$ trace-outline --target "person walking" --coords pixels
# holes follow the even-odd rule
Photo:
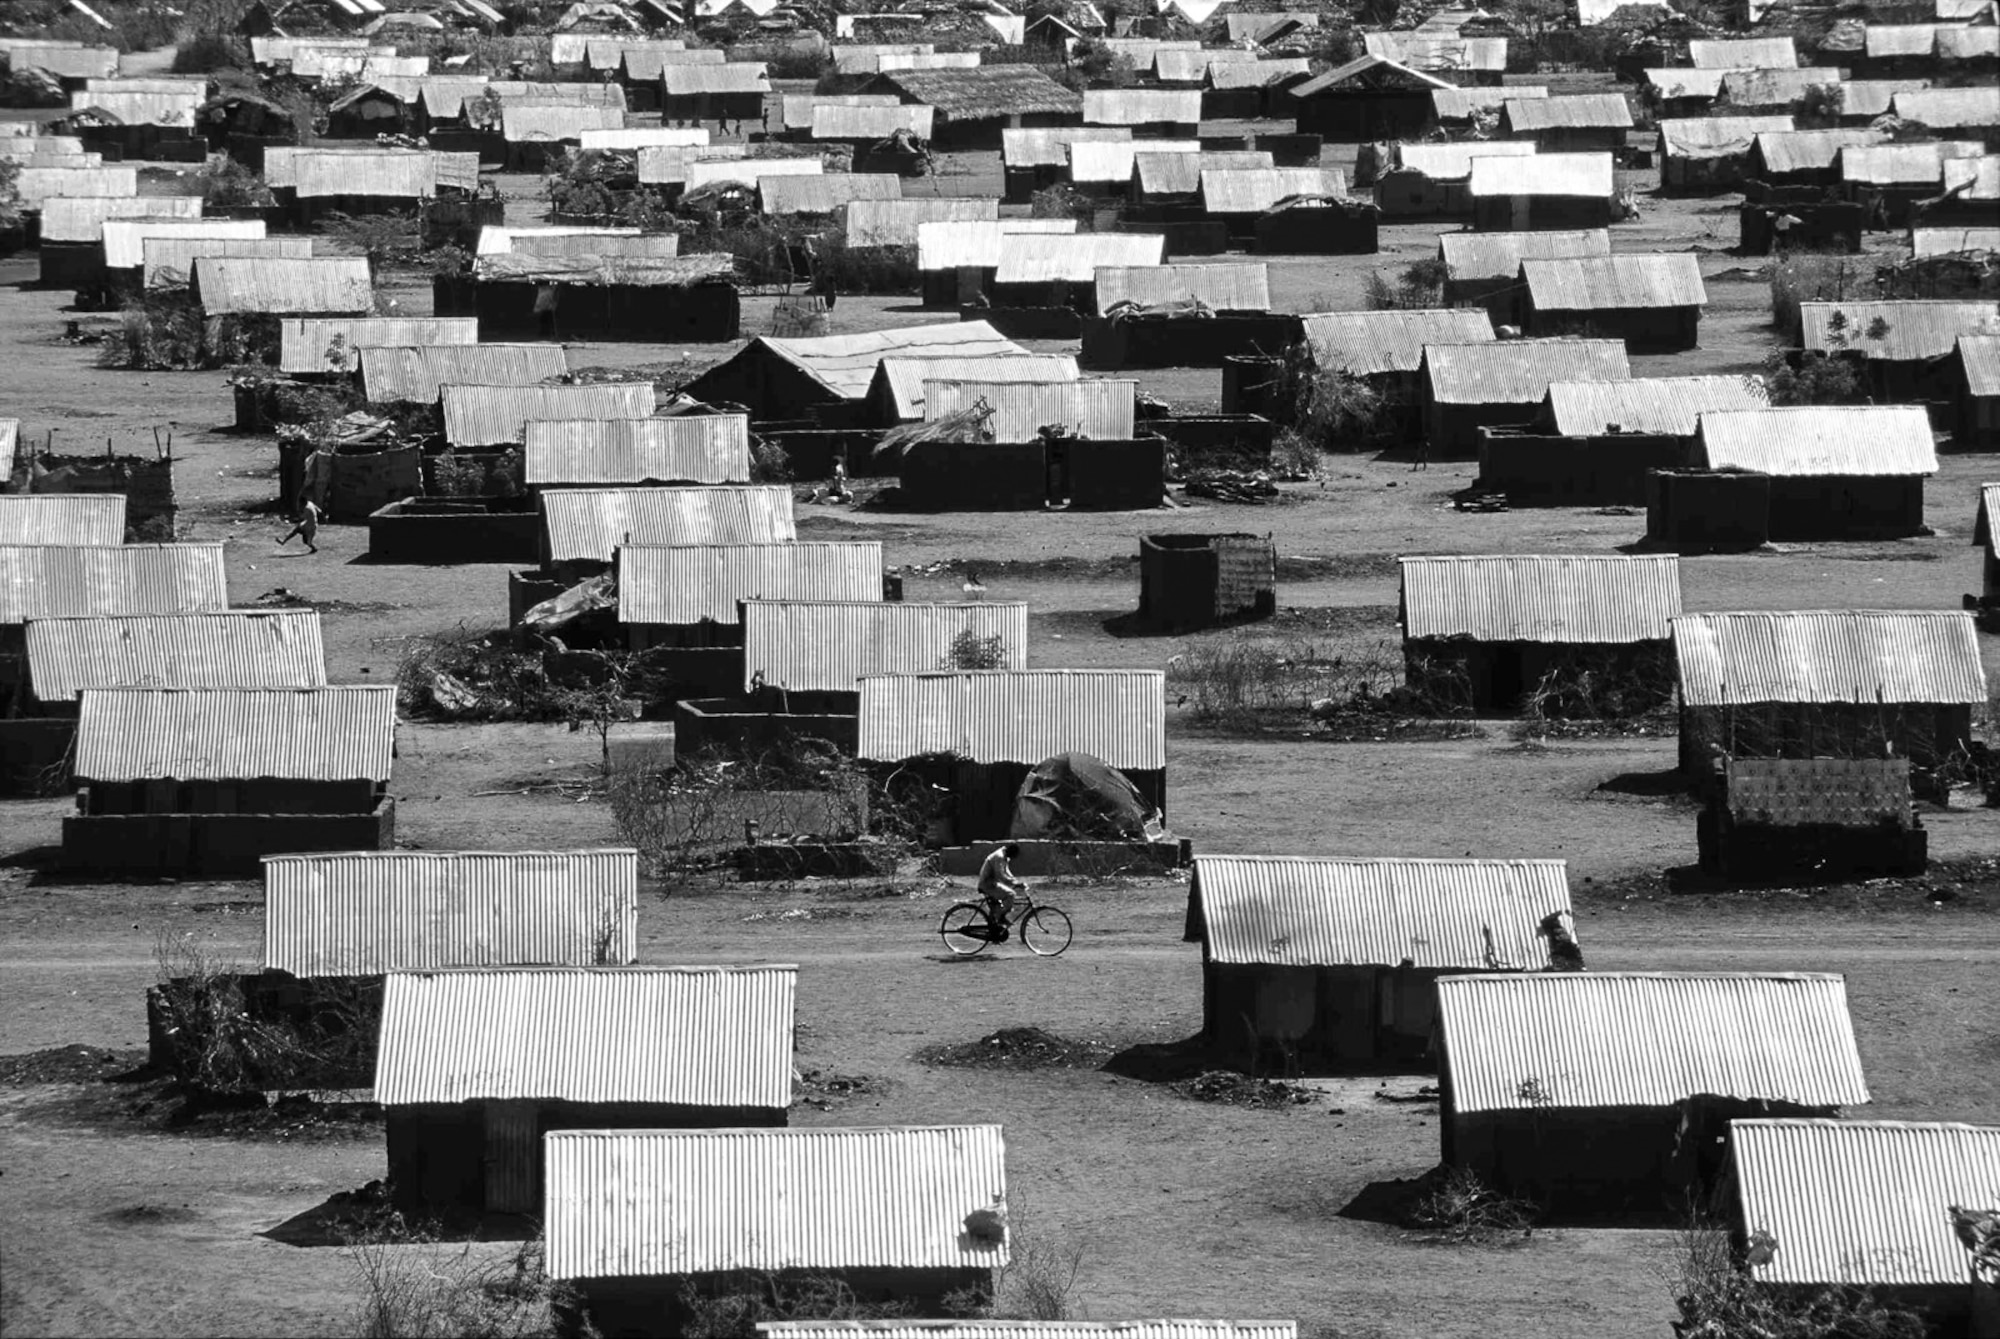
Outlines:
[[[307,500],[299,520],[294,526],[279,542],[281,546],[287,544],[292,537],[298,536],[302,538],[308,551],[314,554],[318,552],[315,540],[320,518],[320,510],[314,502]]]

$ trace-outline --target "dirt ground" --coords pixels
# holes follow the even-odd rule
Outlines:
[[[1552,1228],[1510,1247],[1440,1247],[1413,1240],[1369,1207],[1438,1161],[1436,1105],[1378,1098],[1415,1095],[1418,1078],[1326,1081],[1316,1102],[1265,1110],[1188,1101],[1161,1084],[1087,1066],[1003,1071],[926,1066],[918,1052],[1031,1026],[1111,1052],[1192,1035],[1201,1019],[1198,949],[1181,941],[1184,882],[1061,882],[1044,890],[1076,919],[1076,946],[1052,962],[1011,949],[969,963],[943,960],[932,929],[955,889],[941,880],[875,892],[836,885],[719,892],[646,886],[641,961],[800,963],[799,1066],[875,1082],[793,1113],[800,1124],[1004,1123],[1018,1232],[1086,1246],[1075,1302],[1091,1318],[1168,1314],[1290,1317],[1337,1336],[1665,1335],[1671,1234],[1660,1229]],[[1176,710],[1169,725],[1171,827],[1206,853],[1558,856],[1569,859],[1581,941],[1593,968],[1814,970],[1845,973],[1878,1117],[1992,1120],[2000,1110],[2000,1025],[1992,1007],[2000,944],[1993,814],[1926,810],[1939,872],[1923,882],[1730,897],[1665,893],[1659,872],[1694,860],[1694,809],[1660,783],[1675,759],[1672,736],[1523,743],[1503,721],[1457,741],[1342,743],[1207,733]],[[881,538],[912,599],[957,598],[962,568],[978,570],[992,598],[1030,601],[1033,665],[1161,667],[1196,640],[1340,633],[1347,646],[1395,650],[1396,555],[1435,552],[1611,552],[1639,538],[1645,518],[1626,510],[1457,513],[1450,502],[1475,467],[1347,455],[1267,508],[1190,503],[1168,513],[910,515],[801,506],[803,536]],[[0,1242],[6,1272],[0,1327],[20,1335],[308,1335],[351,1331],[357,1291],[341,1250],[286,1244],[273,1229],[385,1171],[379,1133],[240,1138],[167,1130],[117,1100],[118,1085],[33,1082],[0,1078]],[[335,681],[390,681],[409,636],[505,622],[505,569],[368,567],[360,528],[323,530],[320,555],[278,548],[272,439],[234,435],[224,375],[110,372],[63,330],[110,331],[113,318],[65,311],[68,295],[35,289],[33,256],[0,262],[0,415],[23,419],[23,445],[150,447],[154,427],[173,428],[183,539],[224,539],[235,601],[289,588],[321,607]],[[49,867],[65,801],[0,802],[0,1057],[74,1045],[128,1051],[144,1046],[143,996],[162,934],[251,965],[261,954],[261,891],[252,884],[91,885],[66,882]],[[398,733],[398,840],[423,848],[572,846],[619,840],[606,808],[546,784],[593,766],[595,738],[552,727],[408,725]],[[1948,453],[1929,497],[1934,536],[1886,544],[1803,546],[1682,562],[1688,608],[1951,607],[1980,580],[1970,534],[1976,486],[2000,469],[1991,457]],[[1277,625],[1195,638],[1122,638],[1115,619],[1137,607],[1137,537],[1158,529],[1268,531],[1286,564]],[[1619,250],[1697,249],[1711,294],[1698,352],[1633,360],[1639,376],[1754,370],[1773,344],[1762,264],[1726,255],[1733,202],[1646,198],[1643,219],[1614,231]],[[1366,273],[1435,252],[1436,226],[1386,226],[1378,257],[1273,259],[1272,290],[1286,310],[1359,307]],[[572,346],[573,366],[698,364],[726,352],[709,346]],[[834,318],[842,333],[932,320],[909,299],[841,299]],[[1219,372],[1139,373],[1144,388],[1186,406],[1214,405]],[[997,155],[955,157],[934,185],[949,194],[998,194]],[[542,217],[534,179],[506,177],[510,223]],[[412,280],[390,290],[405,313],[427,313],[428,290]],[[745,333],[768,329],[772,298],[745,300]]]

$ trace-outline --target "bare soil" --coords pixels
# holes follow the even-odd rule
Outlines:
[[[1279,1315],[1347,1336],[1665,1335],[1672,1308],[1660,1275],[1667,1233],[1599,1228],[1540,1229],[1513,1250],[1445,1249],[1415,1241],[1369,1208],[1438,1163],[1437,1107],[1416,1078],[1307,1080],[1319,1100],[1280,1112],[1180,1098],[1142,1064],[969,1067],[925,1063],[926,1050],[1023,1028],[1101,1043],[1130,1062],[1157,1062],[1200,1028],[1200,950],[1183,941],[1183,881],[1074,881],[1051,893],[1075,918],[1075,945],[1054,961],[1006,945],[967,963],[939,960],[933,927],[962,886],[914,879],[893,897],[845,895],[839,887],[644,889],[641,961],[801,963],[798,1125],[1000,1121],[1021,1230],[1087,1247],[1075,1302],[1089,1315]],[[1582,947],[1593,969],[1804,969],[1844,973],[1874,1101],[1861,1115],[1992,1121],[2000,1111],[2000,915],[1993,812],[1925,809],[1939,870],[1927,878],[1832,889],[1680,892],[1663,873],[1694,862],[1694,809],[1665,782],[1676,761],[1672,734],[1517,740],[1511,721],[1485,721],[1463,738],[1317,738],[1195,730],[1180,708],[1169,722],[1171,826],[1203,852],[1564,857],[1570,862]],[[384,1175],[375,1126],[285,1137],[93,1117],[144,1044],[143,999],[159,934],[190,934],[212,956],[254,966],[261,956],[262,890],[252,883],[93,884],[66,879],[50,860],[68,800],[0,802],[0,1056],[0,1244],[8,1270],[0,1326],[16,1335],[321,1335],[354,1329],[356,1276],[325,1231],[280,1230]],[[977,570],[993,598],[1028,600],[1034,665],[1158,667],[1203,641],[1309,636],[1362,653],[1395,654],[1396,555],[1435,552],[1614,552],[1639,538],[1644,518],[1621,510],[1456,511],[1475,466],[1348,454],[1270,507],[1197,502],[1143,514],[916,514],[801,506],[803,536],[881,538],[912,599],[957,598],[965,570]],[[225,375],[106,371],[98,348],[62,342],[66,322],[109,332],[115,317],[66,311],[69,295],[35,289],[33,255],[0,262],[0,415],[22,418],[24,447],[151,449],[153,427],[173,428],[183,538],[224,541],[236,602],[282,591],[322,609],[334,681],[390,681],[409,637],[505,623],[503,567],[370,567],[359,527],[326,527],[318,556],[279,546],[273,440],[235,434]],[[596,738],[552,726],[420,724],[399,731],[398,840],[426,849],[595,845],[619,838],[600,799],[562,784],[596,765]],[[1688,608],[1951,607],[1981,579],[1971,531],[1976,485],[2000,474],[1993,457],[1949,452],[1931,490],[1932,536],[1880,544],[1800,546],[1682,562]],[[1129,636],[1139,536],[1165,529],[1270,532],[1282,558],[1279,620],[1190,638]],[[1699,351],[1633,360],[1639,375],[1754,371],[1773,345],[1763,262],[1726,255],[1734,199],[1679,201],[1645,196],[1643,218],[1615,230],[1620,250],[1695,249],[1711,293]],[[1434,253],[1438,225],[1391,225],[1373,258],[1273,258],[1272,291],[1286,310],[1361,306],[1365,275]],[[570,349],[575,366],[694,368],[723,352],[710,346],[586,345]],[[840,300],[834,328],[848,332],[933,320],[909,298]],[[1140,372],[1142,389],[1189,408],[1216,405],[1217,371]],[[924,192],[999,194],[996,155],[956,157]],[[542,218],[533,179],[506,177],[510,223]],[[412,276],[389,288],[403,313],[429,312],[428,286]],[[768,329],[772,297],[745,300],[745,332]],[[1552,1300],[1549,1277],[1590,1280]]]

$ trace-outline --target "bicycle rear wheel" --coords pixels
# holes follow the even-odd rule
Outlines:
[[[1021,923],[1022,941],[1037,956],[1058,956],[1069,946],[1072,938],[1072,925],[1066,913],[1054,907],[1038,906],[1028,913]]]
[[[940,922],[939,933],[948,951],[958,956],[972,956],[984,949],[991,941],[991,925],[985,908],[979,904],[959,903],[949,908]]]

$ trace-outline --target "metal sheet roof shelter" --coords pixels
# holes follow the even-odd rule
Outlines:
[[[1028,349],[1001,336],[986,321],[957,321],[849,335],[806,338],[759,337],[682,389],[691,397],[711,403],[731,403],[747,406],[753,419],[795,417],[806,406],[864,397],[883,357],[989,357],[1026,355]]]
[[[237,258],[307,258],[313,254],[313,240],[309,237],[215,238],[211,237],[167,237],[147,236],[142,243],[141,281],[145,288],[184,287],[190,281],[195,261],[202,256]]]
[[[783,486],[669,487],[665,488],[545,489],[540,495],[544,563],[555,565],[567,563],[610,563],[619,545],[670,546],[786,544],[796,541],[791,489]]]
[[[1002,132],[1002,166],[1008,170],[1043,167],[1062,168],[1067,166],[1069,145],[1081,141],[1128,141],[1133,138],[1129,127],[1093,126],[1009,128]]]
[[[1103,267],[1125,267],[1158,264],[1164,256],[1165,242],[1163,234],[1103,233],[1052,234],[1003,232],[993,283],[997,285],[1035,285],[1055,283],[1094,284],[1097,271]]]
[[[447,384],[439,388],[446,442],[456,448],[510,445],[524,443],[526,423],[531,420],[553,420],[601,417],[626,419],[650,417],[655,407],[655,389],[651,382],[580,385],[483,385]]]
[[[257,314],[286,315],[363,315],[373,309],[373,289],[367,262],[364,257],[238,258],[203,256],[195,262],[189,289],[206,316]]]
[[[535,965],[591,966],[630,964],[636,957],[637,852],[630,849],[508,852],[407,851],[268,856],[264,858],[264,966],[299,977],[360,976],[451,968]]]
[[[1074,117],[1084,108],[1088,95],[1081,97],[1033,66],[997,65],[974,68],[883,70],[867,91],[894,91],[906,101],[935,107],[937,133],[943,138],[956,127],[1006,123],[1015,117],[1034,118]]]
[[[123,494],[24,494],[0,493],[0,546],[87,546],[123,544],[125,535],[127,497]]]
[[[102,242],[104,222],[114,218],[202,217],[203,201],[198,197],[126,197],[62,196],[46,200],[41,208],[40,237],[45,242]]]
[[[1842,150],[1850,146],[1879,143],[1883,133],[1870,128],[1845,128],[1824,130],[1759,132],[1754,141],[1752,175],[1796,177],[1802,174],[1831,173],[1837,166]]]
[[[1401,602],[1405,637],[1412,640],[1464,637],[1478,641],[1553,643],[1617,644],[1667,639],[1670,620],[1682,610],[1677,556],[1616,557],[1495,555],[1400,558]]]
[[[1491,321],[1485,311],[1474,309],[1414,309],[1385,311],[1316,313],[1302,317],[1304,338],[1321,370],[1343,369],[1356,377],[1390,373],[1414,375],[1420,369],[1425,345],[1491,342],[1497,338]]]
[[[991,198],[899,198],[881,200],[855,199],[845,207],[844,227],[847,247],[919,246],[919,227],[928,222],[997,221],[998,200]]]
[[[1185,1319],[1154,1319],[1103,1321],[973,1320],[907,1320],[758,1322],[759,1339],[1299,1339],[1296,1321]],[[1244,17],[1263,19],[1277,16],[1259,14]]]
[[[31,209],[40,207],[46,199],[67,196],[112,197],[137,196],[137,169],[129,164],[88,167],[24,167],[19,170],[15,183],[21,207]]]
[[[1440,257],[1446,264],[1449,282],[1515,280],[1523,260],[1564,256],[1611,255],[1608,230],[1601,229],[1480,233],[1444,233],[1439,238]]]
[[[375,1084],[376,1099],[386,1107],[532,1099],[702,1107],[783,1109],[790,1106],[796,966],[747,967],[547,967],[392,972],[387,979]]]
[[[1697,68],[1726,70],[1737,69],[1796,69],[1799,64],[1794,39],[1787,35],[1758,38],[1722,39],[1691,39],[1688,44],[1690,62]]]
[[[674,146],[705,147],[710,143],[710,133],[706,128],[692,127],[659,126],[655,127],[587,128],[581,131],[580,147],[586,150],[635,150],[648,147],[670,147]]]
[[[642,233],[638,228],[601,228],[563,227],[510,228],[487,226],[481,228],[477,251],[478,256],[501,254],[619,257],[672,258],[679,255],[679,235],[674,233]]]
[[[1466,38],[1453,34],[1405,32],[1371,32],[1363,34],[1366,55],[1387,59],[1422,72],[1446,74],[1492,75],[1506,70],[1508,38]]]
[[[1201,93],[1199,89],[1176,90],[1164,89],[1087,89],[1082,96],[1082,115],[1086,125],[1128,127],[1165,124],[1194,125],[1201,121]]]
[[[1189,937],[1204,943],[1204,962],[1226,965],[1415,967],[1421,969],[1539,971],[1548,965],[1550,942],[1539,929],[1546,917],[1571,912],[1564,860],[1432,859],[1402,858],[1367,859],[1221,855],[1197,856],[1190,890]]]
[[[1426,346],[1422,367],[1427,397],[1440,404],[1540,403],[1553,381],[1628,379],[1631,373],[1622,341],[1556,339],[1552,340],[1523,340]]]
[[[1556,433],[1581,437],[1628,433],[1693,436],[1702,412],[1768,407],[1769,390],[1760,376],[1740,375],[1632,379],[1621,381],[1552,382],[1549,388],[1548,416]]]
[[[1079,375],[1076,358],[1071,355],[1026,355],[1017,357],[932,358],[928,357],[883,357],[869,395],[882,421],[906,422],[924,419],[925,383],[932,380],[961,380],[987,383],[1076,381]]]
[[[19,624],[40,618],[186,613],[225,609],[228,603],[221,542],[201,543],[76,546],[0,546],[0,624]]]
[[[1156,770],[1165,767],[1164,675],[1156,670],[1033,670],[1022,672],[975,672],[874,676],[862,679],[858,757],[891,762],[937,754],[954,754],[976,763],[1022,763],[1032,766],[1061,752],[1084,751],[1119,769]]]
[[[1949,1123],[1750,1119],[1731,1122],[1729,1137],[1735,1175],[1733,1217],[1745,1232],[1769,1234],[1777,1249],[1751,1258],[1749,1276],[1760,1283],[1853,1286],[1916,1286],[1968,1291],[1969,1253],[1952,1228],[1953,1207],[1990,1208],[2000,1179],[2000,1127]]]
[[[2000,301],[1911,300],[1871,302],[1804,302],[1800,304],[1802,343],[1808,351],[1857,353],[1870,360],[1907,361],[1931,360],[1949,355],[1960,336],[2000,334]]]
[[[1596,199],[1609,197],[1615,188],[1612,158],[1608,153],[1544,153],[1518,158],[1475,156],[1468,184],[1473,197],[1551,196]]]
[[[84,690],[120,687],[238,688],[313,688],[327,684],[320,620],[317,610],[229,610],[186,614],[136,615],[35,619],[27,624],[26,643],[30,681],[36,698],[43,703],[75,700]]]
[[[466,343],[362,348],[359,354],[362,392],[367,401],[376,405],[399,402],[437,404],[444,386],[456,384],[508,386],[531,385],[567,375],[569,370],[563,346],[546,344]]]
[[[662,418],[529,421],[526,426],[523,482],[529,486],[580,485],[666,483],[726,484],[750,482],[749,424],[745,415],[679,415]]]
[[[1430,94],[1437,120],[1443,123],[1468,123],[1479,116],[1497,116],[1503,104],[1508,100],[1549,97],[1550,91],[1547,86],[1510,85],[1505,87],[1436,88]]]
[[[545,1213],[549,1275],[556,1279],[669,1278],[746,1269],[992,1269],[1010,1258],[1004,1235],[982,1237],[967,1230],[969,1216],[1006,1206],[1004,1148],[999,1125],[884,1129],[649,1131],[560,1131],[547,1135],[548,1189]]]
[[[1271,305],[1267,263],[1260,261],[1128,267],[1103,266],[1095,271],[1096,310],[1101,316],[1124,302],[1146,307],[1193,301],[1215,312],[1269,312]]]
[[[212,219],[176,217],[155,219],[145,218],[107,219],[101,227],[106,270],[137,271],[143,268],[145,242],[150,239],[258,240],[264,238],[265,226],[262,220]]]
[[[962,637],[976,638],[993,647],[1002,659],[999,669],[1014,671],[1027,669],[1028,626],[1026,602],[935,604],[869,600],[853,601],[757,599],[743,603],[745,691],[764,686],[793,691],[859,692],[859,680],[867,676],[931,672],[952,663],[953,648]]]
[[[1690,707],[1717,707],[1754,703],[1852,704],[1907,703],[1979,705],[1987,701],[1987,684],[1971,614],[1955,611],[1795,611],[1681,614],[1672,621],[1672,637],[1683,703]]]
[[[861,200],[900,200],[902,196],[901,178],[889,173],[822,174],[766,176],[759,179],[758,190],[763,211],[767,216],[832,215],[839,213],[851,202]]]
[[[314,782],[388,781],[393,761],[397,690],[389,686],[324,686],[298,689],[187,688],[113,688],[82,691],[74,775],[84,782],[291,780]]]
[[[924,412],[927,423],[964,413],[983,404],[992,413],[986,424],[996,443],[1036,442],[1040,428],[1058,423],[1075,436],[1086,440],[1130,442],[1135,434],[1137,381],[1100,379],[1026,382],[1002,381],[987,382],[926,378]]]
[[[807,93],[788,93],[783,96],[781,107],[782,124],[785,130],[794,132],[811,130],[815,108],[824,105],[857,106],[899,106],[899,99],[893,94],[824,94],[811,92]]]
[[[1245,169],[1266,169],[1275,167],[1274,157],[1269,151],[1191,151],[1164,147],[1172,142],[1154,140],[1139,142],[1132,159],[1131,186],[1139,197],[1192,196],[1199,192],[1201,171],[1206,170]]]
[[[1920,258],[1929,256],[2000,251],[2000,226],[1980,228],[1916,227],[1911,230],[1910,238],[1913,256]]]
[[[926,222],[918,225],[919,270],[930,272],[965,268],[996,269],[1001,251],[1001,238],[1008,233],[1047,233],[1070,234],[1076,232],[1076,219],[1056,220],[1012,220],[944,223]]]
[[[346,368],[354,368],[356,351],[407,346],[472,345],[479,343],[477,318],[390,318],[370,317],[350,319],[287,319],[280,322],[280,370],[290,374],[330,371],[330,356],[338,340]]]
[[[931,137],[935,109],[927,105],[892,103],[888,105],[819,105],[814,108],[809,134],[813,140],[879,140],[888,138],[898,131],[907,131],[927,140]]]
[[[1696,463],[1711,469],[1753,470],[1778,477],[1931,475],[1939,468],[1928,417],[1922,407],[1842,405],[1706,412],[1700,416],[1695,455]]]
[[[617,548],[618,620],[623,625],[686,626],[706,622],[732,626],[741,623],[740,603],[762,599],[881,601],[883,556],[881,544],[872,540],[793,543],[698,544],[663,546],[623,544]]]
[[[1438,983],[1441,1040],[1450,1074],[1444,1117],[1567,1109],[1670,1108],[1702,1096],[1810,1107],[1843,1107],[1871,1101],[1854,1038],[1843,977],[1830,974],[1774,973],[1591,973],[1500,974],[1442,978]]]
[[[1347,184],[1344,172],[1334,169],[1304,168],[1202,170],[1200,194],[1202,208],[1210,215],[1261,214],[1271,209],[1284,199],[1296,196],[1346,196]]]
[[[1129,188],[1133,180],[1137,155],[1140,151],[1177,154],[1200,154],[1199,140],[1079,139],[1067,144],[1070,181],[1074,184],[1121,191]]]

